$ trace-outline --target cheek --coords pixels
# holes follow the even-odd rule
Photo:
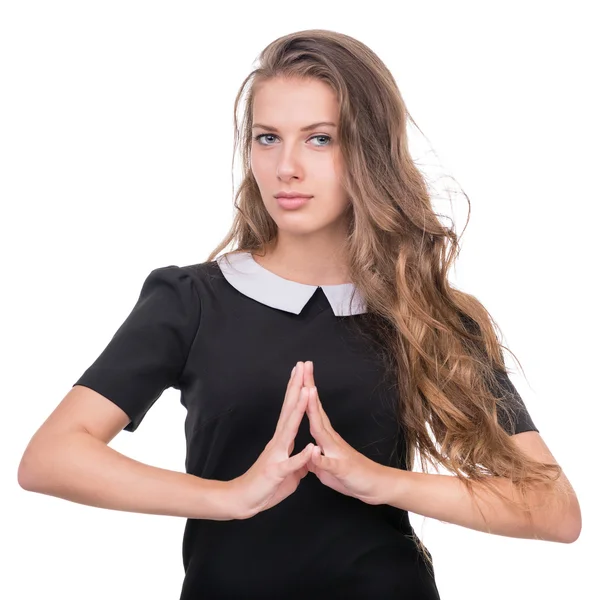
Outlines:
[[[344,166],[340,158],[335,155],[328,156],[328,161],[322,161],[319,167],[319,172],[323,183],[327,185],[331,193],[337,195],[343,195],[342,191],[341,180],[344,173]]]
[[[259,169],[259,165],[254,153],[251,153],[250,158],[250,169],[255,179],[259,180],[260,174]]]
[[[335,220],[340,218],[346,211],[350,202],[346,199],[341,190],[339,190],[336,195],[334,200],[332,200],[328,207],[328,215],[331,220]]]
[[[268,160],[265,160],[265,155],[261,156],[261,154],[252,152],[250,156],[250,167],[253,174],[258,183],[259,183],[267,177],[270,169],[268,164]]]
[[[348,203],[348,197],[342,185],[339,167],[330,165],[327,169],[322,171],[322,176],[320,179],[321,188],[323,192],[326,192],[326,197],[330,198],[329,207],[330,212],[342,212]]]

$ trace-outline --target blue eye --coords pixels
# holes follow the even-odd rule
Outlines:
[[[268,146],[274,144],[266,143],[262,143],[263,138],[269,137],[273,138],[274,137],[278,137],[274,134],[257,134],[253,139],[257,141],[262,145]],[[317,134],[308,139],[310,140],[318,138],[325,138],[329,143],[332,137],[324,134]],[[323,147],[329,144],[318,144],[317,147]]]
[[[329,141],[331,141],[331,137],[327,135],[322,134],[318,134],[310,138],[309,139],[324,138],[328,140]]]
[[[261,134],[254,136],[254,140],[259,141],[259,142],[265,137],[276,137],[272,134]],[[261,142],[261,145],[272,145],[270,144],[262,144]]]

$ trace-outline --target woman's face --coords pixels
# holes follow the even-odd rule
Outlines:
[[[345,212],[349,205],[349,201],[340,184],[340,176],[344,168],[338,142],[337,131],[339,106],[333,90],[320,80],[288,79],[277,78],[261,83],[256,89],[253,108],[253,120],[251,156],[251,168],[259,188],[266,209],[279,228],[279,233],[300,234],[310,234],[327,229],[345,236]],[[279,203],[275,195],[283,191],[310,195],[309,199],[299,207],[286,208]]]

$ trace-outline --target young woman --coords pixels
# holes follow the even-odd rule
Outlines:
[[[243,179],[236,195],[237,216],[225,239],[202,264],[158,267],[145,279],[138,302],[102,352],[31,440],[20,465],[19,480],[24,488],[103,508],[186,517],[182,598],[439,598],[430,555],[410,525],[407,511],[493,534],[569,543],[580,535],[581,517],[576,495],[540,435],[508,375],[493,318],[476,298],[452,287],[446,277],[459,248],[456,233],[442,225],[433,211],[425,180],[409,156],[407,134],[408,113],[391,73],[370,49],[351,37],[326,30],[309,30],[278,38],[261,53],[259,67],[244,81],[235,102],[234,119],[243,158]],[[180,390],[186,416],[186,474],[134,462],[107,446],[120,430],[135,431],[152,405],[168,386]],[[452,475],[412,472],[416,455],[427,472],[426,460],[444,466]],[[60,470],[45,470],[43,457],[52,451],[61,462]],[[244,91],[246,103],[241,127],[235,115]],[[235,249],[216,258],[232,242]]]

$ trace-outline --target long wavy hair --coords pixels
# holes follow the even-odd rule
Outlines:
[[[549,498],[564,497],[569,492],[558,464],[533,461],[516,446],[497,420],[501,410],[512,427],[514,414],[508,398],[494,385],[499,375],[507,372],[497,331],[501,331],[491,315],[474,296],[451,287],[447,275],[459,252],[459,240],[453,228],[444,226],[433,209],[426,180],[409,154],[407,124],[413,122],[391,73],[373,51],[349,35],[320,29],[295,32],[276,39],[261,52],[258,65],[243,81],[234,104],[234,162],[237,148],[241,148],[242,178],[234,197],[236,213],[230,231],[207,259],[211,261],[232,242],[237,245],[232,251],[262,254],[278,233],[276,224],[266,210],[250,166],[254,85],[275,78],[315,78],[331,86],[339,102],[338,140],[346,168],[341,180],[351,203],[345,254],[348,258],[351,279],[363,297],[374,328],[397,375],[399,413],[406,446],[403,453],[410,471],[418,454],[423,472],[428,472],[426,461],[440,465],[461,479],[473,497],[473,481],[526,512],[531,524],[533,506],[527,494],[535,486],[547,486]],[[518,498],[505,496],[489,476],[508,478],[515,484]],[[243,97],[247,101],[240,125],[238,107]],[[430,557],[418,537],[415,541],[431,565]]]

